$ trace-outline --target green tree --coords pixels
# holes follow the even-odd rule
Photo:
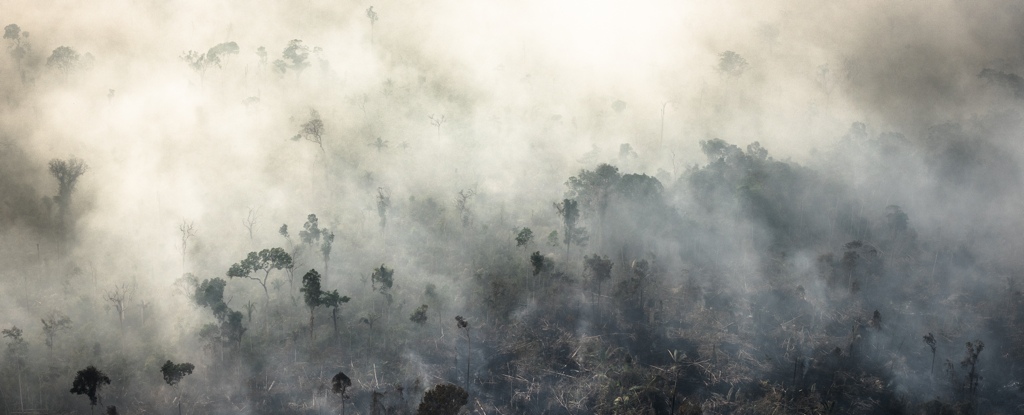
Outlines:
[[[176,386],[184,377],[191,374],[195,368],[193,364],[189,363],[184,363],[176,364],[169,360],[167,360],[160,368],[163,378],[168,385],[174,387],[177,392],[178,396],[177,398],[178,404],[179,415],[182,413],[181,406],[180,388]]]
[[[92,365],[78,372],[69,393],[80,395],[86,395],[89,399],[91,404],[90,408],[92,413],[96,404],[103,402],[100,393],[103,386],[111,384],[111,379]]]
[[[274,270],[280,270],[293,267],[293,262],[292,257],[282,248],[276,247],[269,249],[264,249],[259,252],[250,252],[245,259],[232,265],[227,272],[226,275],[231,278],[244,278],[256,281],[264,289],[266,302],[269,305],[269,292],[266,284],[269,277],[269,273]],[[258,272],[263,272],[263,277],[258,276]]]

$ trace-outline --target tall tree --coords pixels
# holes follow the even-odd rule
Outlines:
[[[9,40],[13,43],[10,47],[10,53],[17,63],[20,79],[23,84],[25,81],[26,75],[23,64],[31,49],[31,46],[28,40],[30,33],[26,31],[22,31],[20,27],[16,24],[9,24],[4,29],[4,38]]]
[[[566,257],[568,260],[570,245],[575,243],[578,247],[585,245],[588,238],[586,229],[578,226],[578,222],[580,214],[577,200],[569,199],[565,199],[560,203],[554,205],[563,222],[564,228],[563,242],[566,246]]]
[[[92,413],[96,404],[103,402],[100,393],[103,386],[111,384],[111,379],[92,365],[84,369],[78,371],[70,391],[72,394],[85,395],[89,398],[91,404],[90,408]]]
[[[341,305],[350,301],[349,297],[340,295],[337,290],[335,290],[328,292],[323,292],[322,301],[323,306],[332,308],[332,320],[335,339],[338,335],[338,315]]]
[[[179,229],[181,236],[181,244],[182,266],[182,275],[185,275],[188,241],[196,235],[196,229],[193,222],[189,222],[185,220],[179,225]]]
[[[309,326],[311,343],[315,339],[314,328],[315,309],[323,304],[323,292],[321,288],[321,275],[314,269],[312,269],[303,276],[302,281],[303,286],[300,290],[304,295],[304,301],[310,312]]]
[[[120,329],[123,331],[124,327],[125,310],[126,306],[132,299],[136,288],[134,284],[123,283],[119,285],[115,285],[114,289],[106,293],[105,299],[113,305],[118,313]]]
[[[293,266],[292,257],[282,248],[277,247],[269,249],[264,249],[259,252],[250,252],[246,258],[230,267],[226,274],[229,278],[244,278],[256,281],[264,289],[266,302],[269,304],[269,292],[266,285],[270,271],[289,268]],[[262,271],[264,274],[261,278],[257,273]]]
[[[26,358],[27,358],[28,347],[23,338],[23,331],[15,325],[8,329],[3,329],[0,333],[4,337],[9,339],[5,356],[10,365],[12,366],[17,374],[18,381],[19,401],[19,407],[24,412],[24,397],[22,385],[22,380],[23,374],[27,366]]]
[[[56,178],[58,182],[58,192],[54,199],[57,205],[58,209],[59,230],[66,236],[68,232],[68,223],[69,209],[71,201],[71,196],[74,191],[80,176],[81,176],[89,169],[84,160],[72,157],[66,160],[56,159],[49,160],[49,173]]]
[[[182,413],[181,406],[181,395],[180,388],[177,387],[178,383],[186,376],[191,374],[195,368],[193,364],[189,363],[184,363],[176,364],[169,360],[167,360],[160,368],[163,378],[168,385],[174,387],[177,393],[179,415]]]

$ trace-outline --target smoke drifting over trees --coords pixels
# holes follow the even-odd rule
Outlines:
[[[823,2],[796,0],[772,4],[645,1],[639,3],[510,1],[486,2],[188,2],[114,1],[50,8],[23,0],[4,4],[0,103],[0,413],[110,413],[248,414],[383,413],[719,414],[786,413],[1012,414],[1024,410],[1024,220],[1022,8],[1014,2]]]

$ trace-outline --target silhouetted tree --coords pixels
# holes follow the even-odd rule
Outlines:
[[[331,313],[334,332],[334,335],[337,339],[338,333],[338,315],[341,305],[350,301],[349,297],[340,295],[337,290],[334,290],[329,292],[324,292],[322,296],[322,302],[323,306],[331,308]]]
[[[310,312],[310,339],[312,342],[315,337],[314,332],[314,327],[315,309],[323,304],[323,292],[321,288],[321,275],[314,269],[312,269],[303,276],[302,281],[303,286],[300,290],[304,295],[304,301]]]
[[[585,256],[584,261],[584,267],[591,281],[595,284],[598,298],[601,296],[601,286],[603,282],[610,279],[613,265],[612,261],[606,257],[601,257],[596,254],[589,256]]]
[[[387,224],[387,212],[391,205],[390,194],[385,188],[378,187],[378,194],[376,200],[377,209],[380,220],[379,224],[382,232],[383,232]]]
[[[342,401],[342,407],[341,414],[344,415],[345,411],[345,401],[349,398],[347,394],[347,389],[352,386],[352,382],[350,378],[342,372],[339,371],[332,379],[332,392],[338,395]]]
[[[181,415],[181,406],[180,389],[176,386],[184,377],[191,374],[195,368],[193,364],[189,363],[184,363],[176,364],[169,360],[167,360],[160,368],[163,378],[167,384],[175,388],[177,392],[178,396],[177,400],[178,404],[179,415]]]
[[[460,387],[450,384],[444,384],[442,385],[437,385],[426,392],[417,410],[417,415],[457,415],[462,407],[468,403],[468,392]]]
[[[91,412],[97,404],[103,402],[100,393],[103,386],[111,384],[111,379],[95,367],[90,365],[85,369],[78,371],[70,391],[72,394],[85,395],[89,398],[91,406]]]

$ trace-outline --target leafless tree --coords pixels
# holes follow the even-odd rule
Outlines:
[[[123,332],[123,325],[125,314],[125,307],[132,299],[136,288],[135,284],[123,283],[119,285],[115,285],[114,289],[106,293],[105,299],[111,303],[117,311],[121,328]]]
[[[254,230],[258,227],[259,211],[259,207],[249,207],[247,217],[243,220],[243,224],[248,231],[249,236],[251,244],[255,244],[254,239]]]
[[[179,225],[179,230],[181,234],[181,244],[182,266],[182,275],[185,275],[185,266],[187,251],[187,241],[196,235],[196,229],[193,222],[183,220],[181,225]]]

